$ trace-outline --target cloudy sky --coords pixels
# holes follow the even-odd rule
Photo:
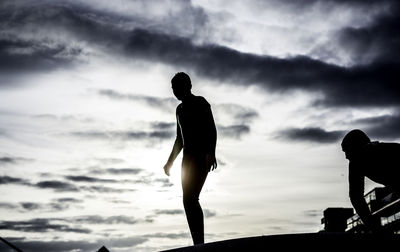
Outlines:
[[[0,4],[0,196],[0,235],[26,251],[94,251],[104,245],[113,251],[151,251],[192,245],[183,209],[180,182],[180,155],[175,163],[170,177],[165,177],[162,168],[172,147],[175,135],[175,108],[178,103],[171,91],[170,80],[176,72],[183,71],[191,75],[194,94],[204,96],[212,106],[218,132],[217,155],[219,168],[209,175],[200,198],[205,214],[206,242],[249,236],[320,231],[322,212],[327,207],[350,207],[347,188],[347,163],[340,148],[340,139],[352,128],[362,128],[373,140],[400,141],[400,87],[399,83],[400,49],[400,7],[396,0],[267,0],[231,1],[215,0],[120,0],[116,1],[100,0],[3,0]],[[367,180],[367,190],[377,186]]]

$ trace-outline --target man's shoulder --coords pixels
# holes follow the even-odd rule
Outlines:
[[[179,113],[182,109],[182,103],[180,103],[176,108],[176,113]]]
[[[202,96],[194,96],[194,101],[198,104],[205,106],[210,106],[210,105],[206,99]]]
[[[400,145],[399,143],[391,142],[385,142],[373,141],[375,142],[370,142],[367,146],[368,149],[375,149],[392,150],[399,150],[400,152]]]

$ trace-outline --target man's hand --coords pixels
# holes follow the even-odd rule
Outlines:
[[[164,165],[164,168],[163,168],[166,175],[169,176],[170,176],[170,170],[172,166],[172,163],[168,162]]]
[[[207,171],[214,170],[217,168],[217,163],[215,155],[210,154],[206,154],[206,165]]]
[[[366,219],[364,224],[365,224],[368,230],[375,233],[379,233],[383,231],[381,224],[380,217],[374,216],[371,215]]]

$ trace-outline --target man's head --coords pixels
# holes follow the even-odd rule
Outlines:
[[[175,75],[171,80],[172,87],[174,95],[175,95],[178,100],[183,100],[184,97],[190,94],[191,94],[191,90],[192,86],[190,78],[186,73],[182,72],[179,72],[175,74]]]
[[[355,129],[346,134],[341,143],[342,149],[345,153],[346,154],[346,158],[350,160],[352,158],[357,154],[361,147],[371,142],[368,136],[362,131],[358,129]]]

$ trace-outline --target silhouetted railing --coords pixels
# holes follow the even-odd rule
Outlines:
[[[23,252],[21,249],[17,248],[17,247],[6,240],[4,238],[0,237],[0,240],[8,246],[18,252]]]
[[[381,226],[383,231],[387,231],[389,233],[400,233],[400,195],[394,193],[386,187],[376,187],[364,196],[371,213],[375,216],[379,217]],[[324,216],[321,220],[321,224],[324,224],[324,231],[335,232],[364,233],[368,231],[357,214],[354,214],[353,208],[337,208],[327,208],[323,213]]]
[[[379,187],[380,188],[375,188],[365,195],[365,199],[372,214],[380,218],[382,228],[387,231],[391,232],[396,233],[400,232],[400,200],[399,196],[392,192],[388,189],[384,187],[383,188]],[[365,228],[357,213],[347,220],[347,227],[346,232],[365,232]]]

